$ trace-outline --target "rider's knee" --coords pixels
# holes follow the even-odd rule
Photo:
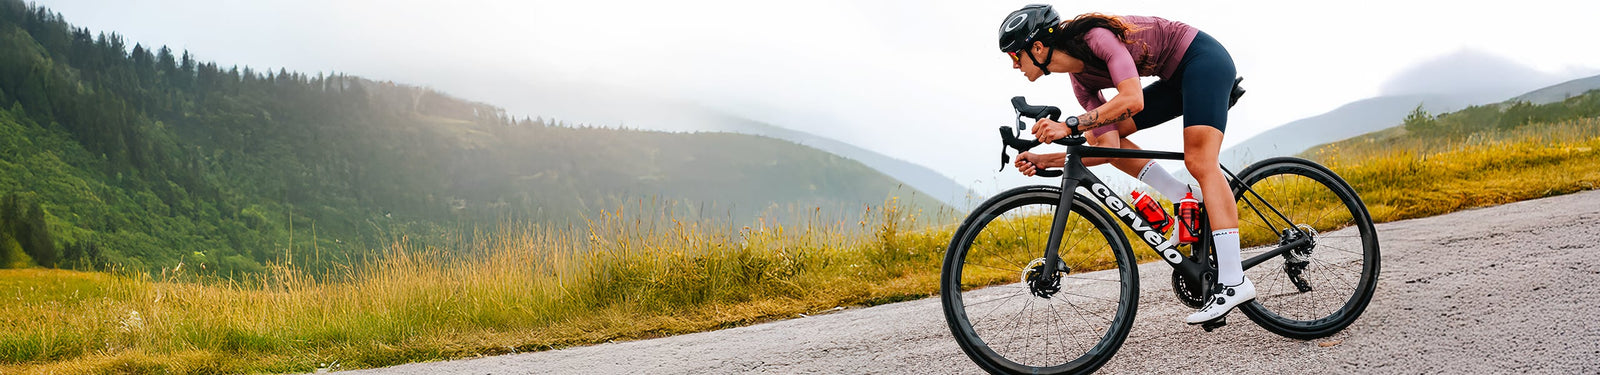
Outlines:
[[[1184,159],[1186,169],[1192,176],[1198,180],[1207,180],[1214,177],[1221,177],[1222,175],[1220,168],[1214,160],[1199,160],[1203,158],[1186,158]]]

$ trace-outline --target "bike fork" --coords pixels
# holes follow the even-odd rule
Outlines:
[[[1073,201],[1076,194],[1076,189],[1080,180],[1069,176],[1062,179],[1060,200],[1054,217],[1044,255],[1043,277],[1054,278],[1059,270],[1057,266],[1062,264],[1059,257],[1058,249],[1063,237],[1066,225],[1072,210]]]

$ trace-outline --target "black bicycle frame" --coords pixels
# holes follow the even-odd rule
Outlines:
[[[1183,153],[1173,152],[1096,147],[1084,145],[1085,138],[1074,137],[1062,140],[1067,149],[1065,166],[1062,171],[1061,194],[1045,251],[1043,275],[1055,275],[1059,261],[1058,248],[1062,239],[1077,188],[1085,188],[1096,201],[1103,204],[1168,264],[1192,280],[1215,280],[1214,269],[1200,260],[1204,252],[1194,251],[1189,258],[1184,256],[1176,249],[1176,243],[1144,220],[1129,203],[1108,187],[1082,163],[1081,158],[1142,158],[1168,160],[1183,160]],[[1308,236],[1299,236],[1296,240],[1281,244],[1276,248],[1243,261],[1243,269],[1249,269],[1273,257],[1295,248],[1303,246],[1309,241]],[[1230,179],[1230,185],[1238,183],[1237,177],[1224,168]],[[1197,248],[1206,248],[1209,239],[1202,236],[1203,243],[1197,244]],[[1268,203],[1268,207],[1278,216],[1283,216]],[[1256,194],[1246,186],[1245,191],[1249,194]],[[1252,206],[1259,214],[1260,210]]]

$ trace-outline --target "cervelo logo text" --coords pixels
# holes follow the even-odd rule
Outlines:
[[[1124,217],[1131,223],[1130,227],[1148,244],[1154,248],[1170,263],[1176,264],[1181,262],[1181,255],[1172,244],[1165,242],[1162,234],[1150,226],[1108,188],[1104,185],[1096,183],[1089,187],[1092,193],[1114,211],[1116,215]]]
[[[1021,26],[1028,17],[1028,14],[1022,13],[1023,14],[1018,14],[1006,22],[1004,26],[1004,32],[1009,32]]]

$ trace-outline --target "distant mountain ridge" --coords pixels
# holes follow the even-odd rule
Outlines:
[[[1583,94],[1589,91],[1600,89],[1600,75],[1576,79],[1529,92],[1511,99],[1508,101],[1525,101],[1534,104],[1545,104],[1552,103]]]
[[[1383,85],[1382,95],[1346,104],[1326,113],[1292,122],[1273,128],[1223,150],[1219,158],[1226,166],[1235,167],[1274,156],[1296,155],[1314,146],[1352,137],[1398,125],[1404,117],[1419,105],[1431,113],[1449,112],[1475,105],[1500,102],[1506,98],[1558,82],[1561,78],[1523,66],[1504,58],[1470,50],[1465,50],[1439,57],[1406,69]]]
[[[724,131],[773,137],[805,145],[858,161],[898,180],[905,182],[908,186],[948,205],[955,207],[962,207],[970,200],[976,200],[976,193],[968,188],[926,166],[891,157],[847,143],[829,138],[747,119],[729,116]]]
[[[905,183],[911,188],[953,207],[964,207],[977,194],[966,186],[926,166],[889,156],[835,139],[752,119],[692,102],[648,95],[624,88],[554,83],[520,82],[514,85],[500,84],[480,85],[479,95],[506,99],[508,107],[535,113],[569,113],[587,123],[676,132],[726,132],[767,136],[805,145],[858,161]],[[478,77],[465,76],[456,78],[463,81],[481,81]]]
[[[1255,161],[1277,156],[1295,155],[1313,146],[1360,135],[1373,131],[1393,126],[1419,105],[1434,113],[1456,110],[1483,101],[1474,97],[1442,95],[1402,95],[1371,98],[1350,103],[1323,114],[1291,122],[1256,135],[1223,151],[1218,159],[1231,168],[1241,167]]]

